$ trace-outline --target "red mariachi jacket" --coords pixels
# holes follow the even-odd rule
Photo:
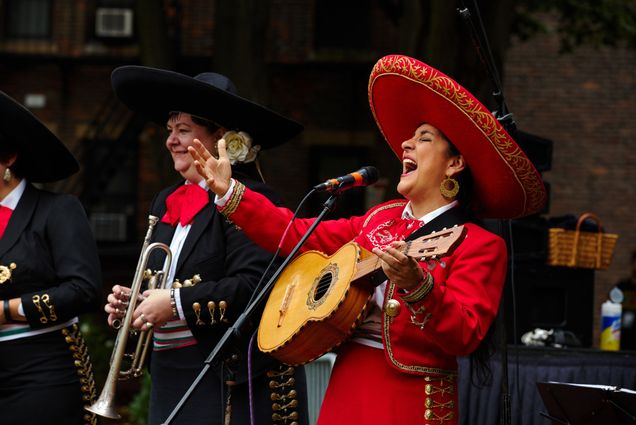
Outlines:
[[[394,367],[406,373],[421,374],[442,374],[455,373],[457,368],[456,356],[468,355],[478,347],[497,313],[506,273],[507,255],[505,243],[501,238],[472,223],[465,223],[466,237],[450,255],[440,259],[430,271],[434,280],[433,290],[422,300],[408,306],[395,286],[389,282],[386,286],[385,301],[395,298],[401,305],[399,315],[391,317],[384,312],[382,328],[386,359]],[[343,245],[353,240],[367,250],[388,245],[391,241],[404,239],[418,227],[409,228],[401,218],[406,201],[398,200],[378,205],[362,216],[321,222],[301,250],[319,250],[330,256]],[[273,252],[277,249],[281,237],[293,214],[290,210],[274,206],[263,196],[237,183],[230,199],[220,211],[244,230],[247,235],[258,244]],[[283,255],[290,252],[315,219],[296,219],[288,231],[282,246]],[[428,270],[427,264],[421,263],[422,267]]]

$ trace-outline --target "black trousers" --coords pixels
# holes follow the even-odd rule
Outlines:
[[[66,336],[61,330],[21,339],[0,342],[0,413],[0,425],[33,425],[52,424],[75,425],[94,423],[94,417],[84,411],[84,405],[90,403],[82,398],[88,394],[82,392],[78,370],[70,346],[77,343],[79,332],[75,325],[66,329]],[[90,382],[84,387],[94,387],[92,380],[92,372],[90,372]],[[66,339],[70,334],[72,338],[70,342]]]
[[[274,376],[261,374],[252,379],[253,398],[251,402],[255,425],[290,423],[295,420],[300,425],[308,425],[306,384],[304,367],[293,368],[293,374],[285,373],[288,369],[285,365],[274,369]],[[148,425],[157,425],[164,423],[182,397],[203,368],[205,359],[198,347],[192,346],[179,349],[153,352],[150,364],[152,387]],[[250,406],[249,389],[247,383],[232,386],[230,390],[220,380],[214,370],[210,369],[171,424],[176,425],[223,425],[224,412],[228,396],[230,397],[232,425],[250,425]],[[279,400],[272,400],[272,392],[286,397]],[[291,405],[290,391],[295,391],[295,402]],[[285,416],[292,415],[294,411],[297,419],[289,419],[285,422]],[[273,408],[288,406],[277,411]]]

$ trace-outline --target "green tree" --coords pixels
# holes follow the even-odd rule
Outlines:
[[[484,28],[492,53],[494,67],[502,73],[506,51],[513,37],[527,39],[547,30],[546,20],[557,22],[557,29],[561,42],[561,51],[566,53],[582,45],[607,46],[626,45],[636,48],[636,1],[631,0],[380,0],[383,9],[399,30],[398,51],[421,59],[455,78],[489,106],[493,106],[490,94],[494,88],[488,77],[486,69],[475,48],[466,48],[466,44],[471,42],[469,24],[458,11],[467,8],[470,13],[471,21],[478,30]]]
[[[523,38],[527,38],[535,34],[539,31],[545,31],[545,27],[537,16],[543,13],[551,13],[557,16],[558,22],[558,32],[560,36],[562,51],[569,52],[581,45],[604,46],[616,46],[622,43],[634,48],[636,44],[636,2],[632,0],[525,0],[520,2],[516,10],[513,32]]]

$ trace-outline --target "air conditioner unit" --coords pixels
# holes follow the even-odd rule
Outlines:
[[[96,11],[95,35],[99,37],[122,38],[132,37],[133,33],[133,10],[125,8],[98,8]]]

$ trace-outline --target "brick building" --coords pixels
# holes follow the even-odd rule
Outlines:
[[[140,20],[133,0],[0,0],[0,89],[26,104],[76,153],[83,166],[81,174],[51,188],[74,192],[83,200],[98,237],[107,286],[131,278],[138,255],[138,238],[145,230],[146,208],[156,190],[177,179],[162,143],[162,130],[133,116],[111,96],[110,71],[123,64],[154,63],[145,57],[138,25]],[[271,0],[274,12],[266,16],[266,35],[260,40],[245,41],[265,45],[264,64],[253,65],[266,76],[233,70],[233,60],[244,66],[250,63],[226,40],[219,39],[219,26],[225,22],[225,11],[214,1],[164,0],[166,46],[175,45],[173,64],[175,70],[191,75],[213,69],[232,75],[244,96],[264,103],[304,124],[306,131],[291,142],[261,154],[266,178],[294,208],[310,186],[329,176],[339,175],[371,163],[380,169],[383,178],[378,186],[362,191],[350,191],[340,207],[343,214],[361,212],[366,205],[393,196],[399,172],[393,153],[382,142],[371,117],[366,98],[367,80],[372,65],[381,55],[396,52],[398,33],[375,1],[361,9],[342,7],[338,14],[330,15],[330,1],[296,0]],[[543,173],[551,188],[551,203],[541,219],[593,210],[600,216],[607,231],[620,234],[612,267],[592,274],[594,301],[584,313],[596,317],[593,327],[596,336],[600,306],[610,286],[628,272],[628,256],[636,247],[636,234],[629,211],[636,205],[636,153],[628,147],[636,135],[635,77],[636,51],[620,48],[580,48],[572,54],[559,55],[557,36],[552,32],[525,42],[515,41],[508,51],[504,69],[507,102],[521,129],[552,141],[551,168]],[[317,199],[306,209],[309,214],[321,205]],[[355,16],[357,26],[348,25]]]

